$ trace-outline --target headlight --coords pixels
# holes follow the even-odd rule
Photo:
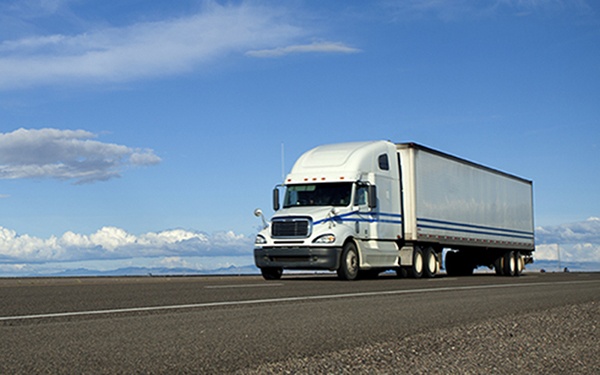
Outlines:
[[[336,239],[335,235],[331,234],[327,234],[317,237],[314,241],[313,239],[313,243],[324,244],[329,244],[334,243]]]
[[[255,239],[255,244],[266,244],[267,242],[264,236],[260,235],[257,235]]]

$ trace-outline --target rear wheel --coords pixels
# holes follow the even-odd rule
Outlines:
[[[281,268],[261,268],[261,273],[264,279],[267,280],[278,280],[282,277],[283,269]]]
[[[359,259],[357,250],[356,245],[352,242],[348,242],[344,247],[341,254],[340,265],[337,272],[339,278],[345,280],[354,280],[357,278],[359,271]]]
[[[415,278],[420,278],[423,276],[424,268],[424,257],[423,252],[421,248],[416,245],[413,250],[413,261],[412,265],[409,269],[409,273],[410,277]]]
[[[437,257],[435,251],[432,247],[427,247],[423,253],[424,263],[423,276],[427,278],[434,278],[438,270],[438,262]]]
[[[504,274],[504,255],[497,257],[494,262],[494,266],[496,274],[496,275],[501,276],[505,275]]]
[[[520,276],[522,273],[524,269],[524,260],[522,256],[521,257],[520,252],[515,252],[515,261],[516,263],[515,276]]]
[[[515,276],[517,265],[516,267],[515,252],[513,251],[508,251],[504,253],[503,258],[504,268],[503,266],[504,273],[502,273],[506,276]]]

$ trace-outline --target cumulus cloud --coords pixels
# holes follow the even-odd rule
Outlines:
[[[45,178],[54,178],[64,180],[73,180],[77,183],[86,183],[105,180],[120,176],[121,170],[125,167],[146,166],[158,164],[161,160],[151,149],[132,148],[122,145],[100,142],[93,139],[97,136],[90,132],[82,130],[36,129],[19,129],[9,133],[0,133],[0,179]]]
[[[69,231],[58,237],[54,236],[44,239],[31,236],[26,234],[20,235],[13,230],[0,227],[0,261],[13,264],[48,262],[125,259],[149,257],[162,257],[175,264],[180,257],[191,256],[232,256],[247,255],[251,253],[253,244],[251,238],[231,232],[225,232],[209,235],[204,233],[177,229],[158,232],[150,232],[139,235],[135,235],[116,227],[104,227],[91,234],[80,234]]]
[[[585,243],[593,243],[600,244],[600,218],[596,217],[590,217],[585,221],[565,224],[556,226],[536,227],[536,241],[541,244],[548,244]]]
[[[242,54],[246,51],[284,46],[307,33],[303,28],[295,25],[290,21],[292,17],[281,10],[251,4],[227,5],[223,6],[209,2],[201,12],[183,17],[136,23],[124,26],[91,29],[75,35],[61,34],[31,36],[19,39],[5,40],[0,43],[0,90],[42,84],[73,82],[122,82],[147,77],[161,76],[187,72],[202,64],[213,62],[233,54]]]
[[[278,57],[290,54],[307,53],[341,53],[345,54],[362,52],[360,50],[346,45],[342,43],[328,42],[316,42],[311,44],[299,45],[292,45],[283,47],[279,47],[271,49],[255,50],[246,52],[246,55],[254,57]]]
[[[536,233],[536,247],[535,258],[542,260],[558,260],[560,254],[561,261],[574,262],[600,262],[600,218],[596,217],[591,217],[585,221],[565,224],[556,226],[537,227],[535,231]]]

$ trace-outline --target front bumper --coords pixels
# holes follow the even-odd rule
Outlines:
[[[294,269],[315,270],[319,269],[326,270],[335,270],[339,268],[339,261],[342,248],[338,247],[294,247],[290,248],[268,247],[254,249],[255,265],[260,268],[272,268]]]

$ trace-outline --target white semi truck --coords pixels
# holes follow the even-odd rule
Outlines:
[[[448,275],[470,275],[477,266],[487,266],[499,275],[517,276],[532,259],[534,240],[532,182],[522,178],[413,143],[396,144],[386,141],[373,141],[319,146],[303,154],[296,162],[283,184],[273,190],[274,215],[269,223],[258,208],[254,215],[262,217],[264,228],[255,236],[254,261],[265,279],[280,279],[284,270],[335,270],[341,279],[351,280],[361,277],[373,277],[386,270],[395,270],[399,276],[434,277],[442,267],[442,254],[446,253],[444,267]],[[280,192],[283,188],[285,192],[281,203]]]

